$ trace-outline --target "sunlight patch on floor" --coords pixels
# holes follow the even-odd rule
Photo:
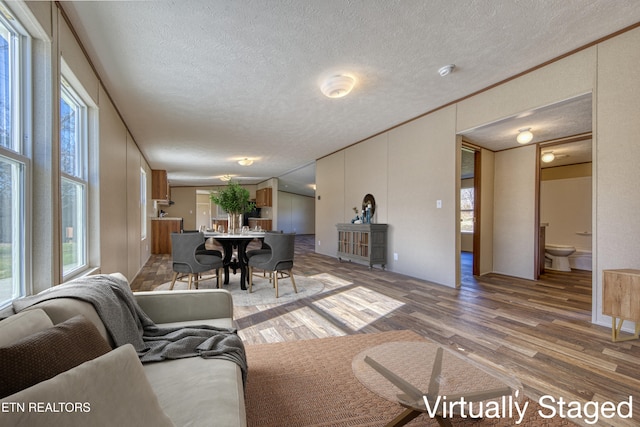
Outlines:
[[[363,287],[358,286],[341,292],[337,295],[328,296],[312,303],[315,307],[331,316],[336,321],[346,327],[355,331],[359,330],[381,318],[383,318],[404,305],[403,303],[380,293]]]
[[[268,343],[292,341],[298,339],[302,336],[306,339],[321,338],[346,335],[346,332],[340,329],[324,316],[316,310],[310,307],[303,307],[277,317],[277,319],[271,319],[266,322],[253,325],[239,330],[238,334],[245,343],[252,344],[257,343],[255,337],[260,336],[263,341]],[[264,328],[264,323],[273,323],[275,322],[283,328],[278,328],[272,327]],[[291,336],[282,335],[283,331],[291,331]]]

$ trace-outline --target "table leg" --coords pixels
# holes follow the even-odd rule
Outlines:
[[[403,426],[411,421],[421,414],[422,412],[408,408],[400,414],[386,425],[385,427],[398,427]],[[439,424],[440,422],[439,418],[438,420]]]
[[[247,269],[248,271],[247,264],[248,262],[246,254],[246,249],[251,240],[246,239],[238,242],[238,261],[241,273],[241,290],[247,290],[246,286],[248,282],[247,277]]]
[[[219,241],[223,247],[224,255],[223,259],[224,275],[224,283],[225,285],[229,284],[229,266],[231,262],[232,252],[233,252],[231,243],[224,240]]]

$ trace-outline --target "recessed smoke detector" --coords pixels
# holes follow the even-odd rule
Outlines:
[[[441,77],[444,77],[450,74],[454,70],[455,66],[454,64],[451,64],[444,66],[439,69],[438,72]]]

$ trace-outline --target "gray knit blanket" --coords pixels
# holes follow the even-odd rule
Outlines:
[[[95,275],[74,280],[65,284],[53,287],[36,295],[14,300],[13,307],[16,312],[44,301],[59,298],[74,298],[91,303],[104,324],[116,347],[126,344],[132,344],[142,362],[155,362],[167,359],[175,359],[198,356],[205,358],[215,358],[229,360],[239,365],[246,382],[247,366],[244,346],[235,329],[219,328],[207,325],[183,327],[164,327],[155,324],[138,305],[128,283],[116,277],[108,275]]]

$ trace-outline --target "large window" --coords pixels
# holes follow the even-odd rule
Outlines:
[[[87,227],[88,183],[88,162],[87,107],[65,79],[62,79],[60,101],[61,193],[62,215],[61,219],[62,233],[62,261],[63,277],[68,277],[88,267],[87,255],[88,241]]]
[[[6,12],[0,15],[0,307],[7,305],[11,300],[25,295],[29,258],[26,237],[29,224],[26,204],[28,187],[27,182],[30,173],[29,146],[24,142],[29,140],[29,109],[30,101],[25,95],[29,86],[26,78],[29,74],[27,64],[25,60],[28,56],[29,40],[14,19]]]

